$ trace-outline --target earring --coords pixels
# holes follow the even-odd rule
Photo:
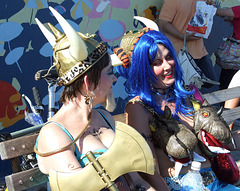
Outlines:
[[[85,104],[89,105],[90,96],[88,94],[88,90],[87,93],[84,97],[85,99]]]
[[[85,102],[88,106],[89,104],[89,111],[93,110],[92,109],[93,99],[95,98],[95,94],[92,90],[91,92],[92,96],[89,96],[88,90],[87,93],[84,97],[85,98]]]
[[[92,110],[93,100],[95,97],[95,93],[93,91],[91,92],[92,94],[91,98],[90,96],[88,102],[89,106],[89,110],[91,113]]]

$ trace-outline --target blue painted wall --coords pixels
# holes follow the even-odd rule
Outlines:
[[[34,19],[36,16],[44,25],[48,22],[59,27],[58,23],[49,11],[48,6],[51,6],[66,18],[75,29],[83,33],[87,32],[91,34],[96,33],[101,39],[107,43],[110,50],[117,46],[121,37],[127,30],[142,27],[140,23],[132,20],[133,16],[137,15],[146,17],[154,20],[157,18],[162,5],[162,0],[120,0],[31,0],[1,0],[0,7],[0,101],[0,128],[0,132],[13,132],[30,126],[24,119],[23,111],[30,107],[21,96],[23,94],[27,95],[33,101],[32,87],[38,87],[44,106],[45,104],[44,121],[47,117],[47,107],[48,99],[47,84],[45,80],[35,81],[34,76],[37,71],[43,69],[48,69],[52,64],[52,50],[50,45],[40,31]],[[215,18],[212,32],[208,40],[204,41],[211,55],[221,41],[223,37],[227,37],[231,32],[231,27],[225,23],[219,18]],[[119,78],[113,89],[118,104],[118,108],[113,114],[123,112],[125,104],[126,95],[123,90],[124,86],[124,80]],[[0,160],[0,178],[12,172],[9,163],[10,162]],[[238,0],[217,0],[218,5],[224,7],[240,4]],[[60,96],[61,88],[58,86],[56,96],[57,105],[59,105],[58,101]]]

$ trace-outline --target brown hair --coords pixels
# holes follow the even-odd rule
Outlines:
[[[82,86],[84,82],[84,76],[87,74],[90,85],[94,84],[94,89],[96,88],[99,82],[100,77],[103,69],[108,66],[110,59],[109,55],[107,52],[102,58],[81,76],[72,83],[66,86],[65,87],[61,95],[60,101],[63,103],[67,100],[65,99],[69,99],[69,100],[75,97],[76,97],[76,93],[79,92],[82,94],[81,89]]]

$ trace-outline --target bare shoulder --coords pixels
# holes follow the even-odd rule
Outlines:
[[[52,122],[43,126],[39,134],[38,141],[38,147],[39,151],[44,152],[48,152],[48,151],[57,149],[61,148],[71,142],[71,140],[69,136],[62,130],[60,126],[55,123],[52,123]]]
[[[138,99],[133,99],[135,100],[132,100],[127,104],[125,112],[126,112],[126,123],[133,127],[139,131],[142,132],[149,133],[149,122],[152,118],[152,114],[144,107]]]
[[[145,116],[146,115],[148,116],[150,114],[148,110],[143,106],[141,99],[138,96],[130,100],[127,104],[125,109],[126,113],[126,114],[130,115],[134,115],[132,116],[136,115],[141,116],[141,115]]]
[[[74,146],[71,145],[70,147],[59,152],[59,150],[73,142],[70,138],[57,124],[53,123],[49,123],[42,128],[39,135],[38,143],[38,147],[37,149],[39,153],[38,164],[40,169],[42,173],[47,174],[48,174],[50,169],[55,169],[53,170],[64,172],[68,172],[80,169],[80,165],[74,154]],[[47,155],[45,156],[43,158],[43,155]]]

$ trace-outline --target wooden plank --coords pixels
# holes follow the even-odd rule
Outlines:
[[[5,179],[8,191],[19,191],[23,190],[48,182],[48,178],[47,175],[41,173],[39,169],[40,168],[35,168],[28,170],[19,172],[5,177]]]
[[[23,155],[32,153],[38,134],[33,134],[35,135],[30,135],[21,137],[14,139],[8,140],[0,143],[0,155],[2,160],[4,160],[14,158]]]
[[[9,158],[11,165],[13,174],[14,173],[22,171],[21,170],[20,162],[20,158],[18,157],[10,159]]]
[[[6,183],[9,191],[24,190],[44,183],[48,181],[47,176],[41,173],[38,167],[26,171],[22,171],[5,177]],[[27,135],[17,138],[0,143],[0,155],[2,160],[11,159],[23,155],[28,154],[33,152],[33,148],[38,134],[32,135]],[[205,99],[209,102],[210,105],[226,101],[226,100],[235,98],[240,96],[239,91],[240,93],[240,87],[239,87],[229,89],[217,91],[203,95]],[[223,110],[222,116],[227,123],[229,124],[233,121],[240,118],[240,107],[229,110]],[[114,115],[113,117],[115,121],[120,121],[125,123],[125,113],[120,113],[122,114]],[[17,133],[17,135],[22,135],[21,133]]]
[[[236,120],[236,119],[240,119],[240,107],[236,107],[238,108],[234,108],[230,110],[231,109],[224,110],[221,116],[223,117],[223,118],[227,123],[228,124],[229,124]],[[114,120],[116,121],[120,121],[124,123],[125,123],[125,116],[123,112],[122,114],[118,114],[113,116]]]
[[[224,110],[221,116],[223,117],[223,119],[228,123],[226,124],[230,124],[234,121],[238,119],[240,119],[240,106],[232,109],[230,109]]]
[[[224,101],[238,97],[240,97],[240,86],[238,87],[237,87],[221,90],[210,93],[204,94],[203,97],[207,100],[210,105],[212,105],[218,103],[224,102]]]

